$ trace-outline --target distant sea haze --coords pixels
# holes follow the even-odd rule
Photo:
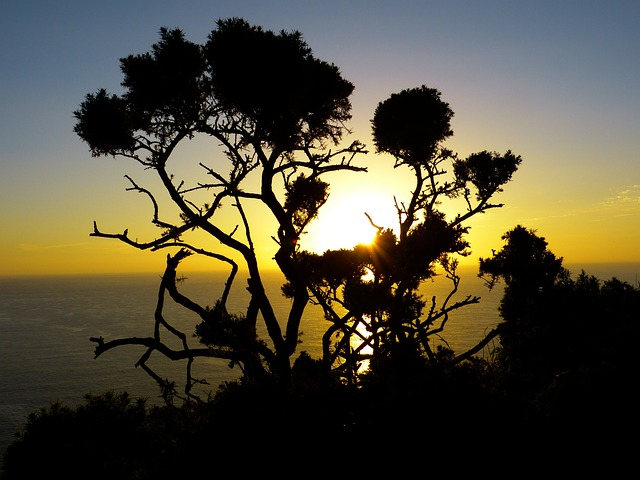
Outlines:
[[[107,390],[126,391],[133,395],[147,398],[151,403],[160,403],[158,385],[141,369],[133,367],[144,351],[136,347],[121,347],[108,352],[94,360],[93,346],[88,337],[101,336],[107,339],[130,336],[151,336],[153,327],[153,318],[159,283],[159,274],[128,275],[0,277],[0,427],[0,452],[4,451],[14,432],[25,426],[27,414],[58,400],[72,407],[80,404],[86,393],[101,393]],[[502,291],[501,285],[490,292],[476,275],[477,267],[461,267],[462,282],[455,298],[462,299],[468,295],[481,296],[481,303],[458,310],[451,318],[443,335],[449,346],[459,353],[472,346],[500,321],[498,309]],[[223,273],[185,273],[187,279],[178,287],[203,305],[211,305],[221,293],[227,276]],[[640,264],[618,264],[566,265],[575,277],[582,270],[603,280],[615,277],[636,285]],[[317,307],[308,309],[301,326],[303,343],[298,347],[319,359],[321,348],[320,338],[327,326],[321,311]],[[238,378],[239,369],[230,369],[226,360],[200,359],[195,366],[194,376],[208,379],[212,390],[222,381]],[[194,315],[168,301],[166,309],[167,320],[190,334],[198,320]],[[281,315],[288,310],[290,301],[279,294],[282,278],[274,274],[265,276],[274,308]],[[184,364],[166,361],[156,354],[150,363],[164,378],[183,379]],[[246,284],[242,275],[238,275],[229,304],[230,310],[239,313],[244,311],[247,299]],[[423,293],[429,300],[434,293],[440,303],[448,291],[449,283],[440,276],[435,282],[426,282]],[[196,345],[197,339],[190,338],[191,345]]]

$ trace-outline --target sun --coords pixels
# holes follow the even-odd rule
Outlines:
[[[398,221],[393,199],[382,196],[374,192],[366,191],[366,192],[342,194],[332,198],[321,208],[317,219],[312,222],[307,231],[300,239],[300,245],[302,249],[317,253],[322,253],[329,249],[334,250],[344,248],[349,249],[359,244],[370,244],[373,240],[377,231],[372,222],[379,227],[395,229]]]

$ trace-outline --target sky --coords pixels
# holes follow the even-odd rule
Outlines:
[[[273,1],[217,0],[149,1],[66,1],[0,0],[0,275],[162,272],[166,252],[139,251],[113,240],[90,237],[94,219],[104,232],[119,233],[127,228],[142,240],[152,236],[150,204],[141,195],[127,191],[126,173],[144,185],[152,179],[126,159],[92,158],[86,145],[73,132],[73,114],[86,94],[102,88],[121,93],[120,57],[148,52],[163,26],[182,29],[189,40],[203,44],[218,18],[239,17],[269,30],[299,30],[317,58],[336,64],[345,78],[353,83],[351,134],[370,148],[359,162],[370,170],[332,179],[330,199],[301,245],[312,250],[346,247],[368,225],[362,210],[375,208],[377,223],[386,223],[393,215],[393,197],[407,198],[411,179],[393,167],[393,159],[375,154],[369,125],[377,103],[402,90],[423,85],[438,89],[453,111],[453,136],[446,145],[463,157],[481,150],[503,152],[509,149],[524,159],[520,169],[496,200],[505,205],[470,222],[471,255],[464,261],[475,262],[503,245],[501,235],[518,224],[535,230],[566,263],[640,262],[640,1],[456,1]],[[276,249],[269,233],[255,243],[266,264]],[[181,152],[191,160],[211,158],[213,151],[202,145]],[[254,210],[258,222],[265,212]]]

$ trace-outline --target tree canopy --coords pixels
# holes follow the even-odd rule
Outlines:
[[[139,363],[166,388],[172,386],[151,370],[147,362],[152,353],[187,362],[186,396],[190,397],[198,380],[190,377],[190,363],[200,356],[224,359],[241,368],[246,381],[273,379],[287,385],[291,380],[293,355],[297,352],[302,318],[310,302],[321,306],[328,324],[323,343],[322,369],[348,382],[357,381],[360,363],[408,351],[417,358],[438,360],[428,341],[441,332],[454,310],[479,300],[475,297],[452,301],[459,282],[456,255],[469,255],[467,219],[501,205],[490,201],[511,178],[521,162],[519,155],[485,151],[461,159],[443,144],[453,134],[450,123],[453,112],[438,90],[427,86],[406,89],[380,102],[371,121],[376,152],[394,158],[396,168],[410,168],[416,180],[407,203],[395,201],[399,225],[375,225],[378,233],[373,244],[317,254],[302,250],[297,241],[320,212],[330,193],[327,173],[367,172],[354,162],[368,151],[358,140],[342,146],[351,116],[350,96],[354,88],[335,65],[317,59],[299,32],[272,32],[238,18],[219,20],[203,46],[188,41],[180,29],[161,28],[159,41],[146,53],[121,58],[123,94],[112,94],[103,89],[88,94],[75,113],[75,130],[94,156],[125,157],[156,173],[168,197],[178,209],[177,219],[167,218],[155,193],[128,177],[132,190],[147,195],[153,209],[153,224],[161,229],[161,235],[148,241],[133,240],[128,233],[105,233],[94,223],[93,237],[114,238],[140,250],[171,249],[161,284],[152,336],[147,338],[95,339],[97,356],[114,347],[129,344],[142,346],[144,351]],[[275,221],[273,257],[287,280],[282,292],[292,300],[288,314],[276,312],[265,290],[247,213],[256,202],[264,206]],[[184,295],[179,289],[176,272],[180,264],[195,253],[229,264],[229,276],[223,295],[202,306]],[[207,181],[182,180],[168,170],[177,147],[199,135],[209,136],[223,145],[227,168],[219,161],[200,165]],[[240,268],[235,259],[214,248],[217,242],[239,254],[246,272],[250,301],[244,311],[232,312],[226,307],[230,289]],[[187,333],[178,330],[163,314],[165,295],[200,318],[193,329],[202,347],[190,347]],[[452,293],[439,305],[426,303],[417,292],[422,282],[433,277],[439,263],[452,281]],[[454,216],[438,209],[442,199],[464,197],[466,209]],[[221,208],[235,208],[239,224],[229,232],[217,221]],[[212,243],[194,245],[186,238],[193,229],[209,234]],[[178,337],[184,348],[170,347],[164,335]],[[247,178],[257,174],[260,184],[252,189]]]

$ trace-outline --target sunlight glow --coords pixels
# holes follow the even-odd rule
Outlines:
[[[371,335],[367,328],[366,322],[370,322],[371,320],[369,316],[365,315],[362,322],[358,323],[356,329],[360,334],[363,338],[367,338]],[[355,350],[361,347],[366,341],[355,336],[351,337],[351,348]],[[360,362],[357,372],[361,373],[366,372],[369,368],[370,363],[368,359],[365,359]],[[373,355],[373,349],[371,346],[367,345],[360,350],[360,354],[365,355]]]
[[[391,199],[384,198],[374,192],[356,193],[342,195],[336,198],[332,198],[321,208],[319,217],[310,225],[307,232],[299,241],[302,249],[318,253],[322,253],[329,249],[352,248],[358,244],[368,244],[372,242],[377,231],[365,214],[369,215],[375,224],[384,228],[396,228],[398,223],[395,208]]]

